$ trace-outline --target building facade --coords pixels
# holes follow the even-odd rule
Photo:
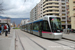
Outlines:
[[[36,13],[35,15],[36,11],[36,8],[35,7],[31,10],[30,15],[30,20],[31,22],[35,20],[36,20]]]
[[[38,19],[46,15],[54,15],[61,18],[62,24],[62,28],[65,29],[66,27],[66,19],[68,19],[69,16],[68,15],[69,12],[68,11],[69,6],[68,2],[70,1],[67,0],[41,0],[36,6],[36,7],[32,9],[31,13],[29,14],[31,14],[30,17],[31,15],[30,19],[31,21],[31,17],[33,19],[36,18],[35,20]],[[67,21],[67,26],[70,27],[71,25],[71,21]],[[34,13],[35,14],[34,18],[33,17]],[[36,13],[37,12],[38,12],[38,16]],[[36,8],[38,9],[34,9]],[[35,10],[35,12],[33,11]],[[38,11],[36,11],[36,10],[37,10]],[[68,18],[66,18],[66,17],[67,17]],[[33,20],[33,21],[34,21],[34,20]]]
[[[75,0],[69,0],[69,9],[70,13],[68,14],[70,14],[71,22],[71,28],[74,29],[75,29]]]
[[[9,23],[10,25],[11,21],[10,19],[9,19],[0,19],[0,23]]]
[[[23,25],[29,22],[29,19],[24,19],[21,21],[21,25]]]
[[[30,15],[30,20],[31,22],[40,18],[43,17],[42,13],[43,15],[42,10],[43,12],[42,7],[42,1],[40,2],[31,10]]]

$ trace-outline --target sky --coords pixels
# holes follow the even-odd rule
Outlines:
[[[6,10],[2,11],[5,13],[3,14],[1,14],[1,16],[13,18],[30,18],[30,12],[36,5],[37,4],[41,1],[39,0],[25,0],[27,1],[23,0],[0,0],[0,2],[4,3],[3,4],[3,8]]]

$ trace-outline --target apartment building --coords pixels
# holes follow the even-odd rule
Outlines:
[[[36,4],[39,5],[37,6],[38,7],[38,11],[35,11],[38,12],[38,15],[34,17],[35,18],[36,17],[36,19],[38,19],[46,15],[54,15],[58,17],[60,17],[62,22],[62,26],[64,30],[66,28],[66,16],[68,18],[68,15],[67,14],[68,14],[68,7],[69,7],[68,0],[41,0],[40,3]],[[67,22],[68,24],[67,24],[69,28],[71,27],[70,21]],[[33,15],[36,13],[32,14],[33,11],[31,11],[31,13],[32,15],[30,15],[33,20],[32,15]],[[35,10],[34,8],[32,10]],[[37,10],[37,9],[36,10]],[[40,12],[40,13],[39,12]]]
[[[68,9],[69,11],[69,6],[68,2],[70,1],[66,0],[43,0],[43,16],[48,15],[54,15],[61,18],[62,24],[62,28],[65,29],[66,27],[66,19],[67,19],[67,24],[68,28],[71,28],[71,21],[69,19],[69,14],[68,16],[69,12]],[[67,17],[67,18],[66,18],[66,17]]]
[[[35,16],[36,18],[35,13],[35,8],[33,8],[30,13],[30,22],[34,21],[36,19]]]
[[[42,1],[41,1],[31,10],[30,15],[30,20],[31,22],[40,18],[44,16],[41,14],[43,14],[42,11],[43,11],[42,6]]]
[[[69,0],[69,8],[70,14],[69,12],[71,19],[71,28],[74,29],[75,29],[75,0]]]

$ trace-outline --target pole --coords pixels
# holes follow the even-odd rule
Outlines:
[[[66,15],[66,34],[67,32],[67,13]],[[67,6],[66,7],[66,14],[67,12]],[[64,1],[66,1],[66,5],[67,4],[67,0]]]

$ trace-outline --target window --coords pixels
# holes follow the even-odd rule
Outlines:
[[[75,4],[75,1],[72,2]]]
[[[75,11],[75,7],[73,10]]]
[[[62,19],[67,19],[64,17],[62,17]]]
[[[28,24],[28,30],[30,30],[30,24]]]
[[[61,20],[60,18],[52,17],[50,18],[51,28],[53,32],[58,32],[60,32],[56,30],[58,30],[62,31]]]
[[[65,14],[62,14],[62,16],[65,16]]]
[[[36,23],[34,23],[33,26],[33,30],[39,30],[39,26],[38,22]]]
[[[48,22],[49,21],[43,21],[43,31],[46,31],[51,32]]]
[[[65,12],[65,10],[62,10],[62,12]]]
[[[61,0],[64,1],[66,0]]]
[[[62,5],[65,5],[65,3],[62,3]]]
[[[64,8],[66,7],[61,7]]]

